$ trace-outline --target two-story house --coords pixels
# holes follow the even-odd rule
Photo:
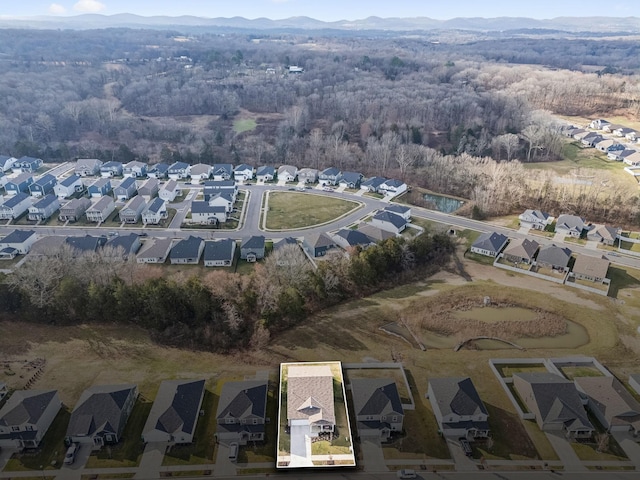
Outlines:
[[[59,199],[63,199],[68,198],[75,194],[84,191],[84,186],[81,177],[76,174],[74,174],[62,180],[54,186],[54,193]]]
[[[382,441],[387,441],[395,433],[401,433],[403,428],[404,411],[396,383],[392,379],[380,378],[355,378],[350,381],[354,408],[357,422],[358,433],[362,437],[373,437]]]
[[[86,210],[86,216],[88,221],[93,222],[101,223],[107,220],[116,208],[114,200],[111,196],[103,196],[98,199],[93,205]]]
[[[168,168],[167,172],[169,179],[177,180],[181,180],[187,178],[190,173],[190,165],[184,162],[176,162]]]
[[[141,217],[142,213],[146,207],[146,203],[144,199],[140,196],[135,196],[129,200],[119,212],[119,217],[122,222],[130,224],[136,224]]]
[[[20,192],[15,195],[8,198],[0,207],[0,220],[16,219],[26,212],[31,205],[31,197],[25,193]]]
[[[28,219],[34,221],[39,221],[47,219],[53,215],[60,207],[60,202],[57,196],[52,194],[48,194],[40,199],[28,208]]]
[[[123,164],[120,162],[114,161],[110,161],[103,164],[100,168],[100,173],[103,178],[109,178],[122,176],[123,170]]]
[[[148,165],[142,162],[134,160],[123,165],[123,169],[122,173],[125,178],[131,177],[134,178],[142,178],[147,176]]]
[[[103,196],[108,195],[112,192],[112,187],[110,179],[106,178],[102,178],[97,180],[92,184],[88,188],[88,193],[90,197],[94,198],[98,198]]]
[[[237,382],[227,382],[223,385],[216,414],[217,427],[215,436],[217,440],[226,444],[233,442],[245,445],[250,441],[263,441],[265,436],[266,410],[268,387],[268,380],[249,380]]]
[[[56,177],[50,174],[45,174],[37,179],[31,184],[29,186],[30,195],[34,197],[42,197],[49,194],[53,194],[55,185],[58,183]]]
[[[141,213],[143,224],[151,224],[155,225],[159,224],[161,220],[166,219],[168,215],[166,203],[162,198],[156,197],[146,206],[145,210]]]
[[[60,221],[69,221],[74,222],[78,221],[91,205],[91,201],[87,198],[81,197],[82,198],[73,199],[71,200],[60,208],[60,212],[58,217]]]
[[[137,190],[137,186],[136,181],[134,177],[126,177],[114,190],[114,194],[117,199],[121,201],[125,201],[131,198],[136,194]]]
[[[220,181],[229,180],[233,178],[234,169],[232,164],[214,164],[213,167],[212,174],[211,174],[214,181]]]
[[[56,390],[16,390],[0,410],[0,447],[9,448],[37,448],[62,407],[62,403]]]
[[[97,159],[78,159],[75,166],[74,171],[75,174],[81,177],[96,176],[100,174],[100,169],[104,163]]]
[[[15,177],[7,180],[5,186],[5,190],[8,195],[15,195],[18,193],[29,193],[29,186],[34,183],[34,179],[32,173],[21,173]]]

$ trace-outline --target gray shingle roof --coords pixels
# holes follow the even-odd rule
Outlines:
[[[504,235],[496,232],[489,232],[481,234],[473,244],[472,247],[493,252],[498,252],[506,242],[508,238]]]
[[[335,413],[333,383],[333,375],[328,365],[294,365],[287,366],[287,420],[303,419],[318,424],[335,425]]]
[[[232,418],[237,419],[241,419],[251,416],[265,418],[266,414],[267,380],[248,380],[239,382],[227,382],[223,385],[216,415],[216,419]]]
[[[162,198],[156,197],[147,205],[145,210],[149,212],[156,213],[158,213],[163,207],[165,203],[165,202]]]
[[[9,234],[0,241],[2,243],[22,243],[26,240],[30,238],[31,236],[36,235],[35,231],[31,230],[15,230]]]
[[[189,237],[178,242],[171,250],[169,255],[171,259],[184,258],[193,258],[197,257],[201,246],[204,241],[202,238],[190,235]]]
[[[349,246],[368,245],[374,243],[372,239],[360,231],[356,230],[344,229],[340,229],[335,235],[344,239]]]
[[[385,207],[384,210],[397,214],[403,215],[411,211],[410,207],[408,207],[396,204],[392,204]]]
[[[135,178],[131,177],[127,177],[121,182],[117,188],[118,190],[121,189],[129,189],[135,187],[136,183],[136,182]]]
[[[29,198],[29,195],[23,192],[20,192],[8,198],[2,205],[8,208],[12,208],[18,205],[24,201],[25,199]]]
[[[572,253],[570,249],[565,247],[564,248],[553,245],[546,245],[540,248],[537,258],[537,263],[544,263],[559,267],[566,267],[568,264]]]
[[[603,256],[595,257],[589,255],[577,254],[575,262],[572,271],[575,273],[597,278],[605,278],[610,264],[610,261]]]
[[[573,215],[563,214],[558,217],[556,224],[556,229],[561,228],[574,232],[581,233],[584,227],[584,219],[580,217]]]
[[[286,237],[274,244],[273,249],[275,251],[285,247],[285,246],[290,245],[298,245],[298,243],[296,239],[292,237]]]
[[[511,241],[509,245],[503,250],[504,255],[510,255],[516,257],[532,259],[539,246],[538,242],[524,238],[525,239],[518,239]]]
[[[319,248],[326,247],[335,246],[335,242],[325,233],[317,233],[306,237],[306,243],[314,248]]]
[[[100,237],[96,237],[88,235],[81,237],[67,237],[65,242],[76,250],[82,253],[89,252],[95,252],[99,246],[105,244],[105,239]]]
[[[263,249],[265,246],[265,237],[261,235],[259,236],[253,236],[247,239],[243,240],[241,247],[243,249]]]
[[[393,225],[394,227],[399,228],[406,226],[407,222],[404,218],[399,215],[389,211],[384,210],[378,213],[372,218],[375,220],[389,223]]]
[[[235,241],[230,239],[225,239],[217,241],[206,241],[204,249],[204,262],[208,261],[233,260]]]
[[[387,181],[387,179],[383,177],[377,177],[375,176],[370,178],[363,182],[362,182],[361,186],[368,187],[378,188],[381,185]]]
[[[269,175],[275,175],[275,168],[272,166],[264,165],[266,166],[261,166],[257,167],[256,174],[256,176]]]
[[[192,435],[194,434],[202,398],[204,394],[205,379],[197,380],[165,380],[161,384],[143,430],[143,435],[153,430],[158,430],[171,434],[182,432]]]
[[[226,212],[226,206],[211,206],[208,202],[204,201],[193,201],[191,204],[191,209],[192,213],[197,213],[195,214],[204,213],[221,213]]]
[[[124,407],[130,395],[134,395],[136,391],[136,386],[131,384],[122,385],[103,385],[93,386],[85,390],[82,394],[72,413],[67,430],[67,436],[92,435],[100,431],[120,433],[126,420],[123,416]]]
[[[34,204],[33,206],[39,208],[45,208],[54,203],[59,201],[56,195],[48,194],[47,194],[35,203]]]
[[[65,186],[63,187],[68,187],[72,185],[79,180],[80,180],[80,176],[74,174],[60,181],[60,185]]]
[[[338,168],[334,167],[330,167],[320,172],[320,176],[323,176],[334,177],[340,174],[340,170]]]
[[[587,395],[598,410],[611,426],[628,425],[632,425],[636,431],[640,430],[640,403],[630,393],[619,380],[614,377],[579,377],[575,378],[576,387]]]
[[[27,423],[36,424],[51,402],[56,394],[56,390],[19,390],[14,392],[0,411],[0,425],[7,426],[21,425]]]
[[[488,413],[473,383],[469,377],[456,377],[452,378],[435,378],[428,380],[443,417],[453,413],[460,416],[473,416],[481,413],[486,415]]]
[[[385,415],[395,412],[403,415],[403,409],[396,383],[392,380],[387,378],[366,378],[360,379],[356,378],[351,380],[351,387],[354,407],[356,415],[370,416]]]
[[[139,241],[139,237],[136,233],[131,233],[127,235],[120,235],[112,238],[106,243],[105,247],[111,247],[115,249],[120,249],[126,254],[135,253],[140,246]]]

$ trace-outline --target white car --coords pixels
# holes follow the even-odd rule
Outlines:
[[[397,477],[401,479],[412,479],[417,478],[417,474],[416,474],[415,470],[409,469],[404,469],[397,472]]]
[[[76,455],[78,451],[79,447],[77,443],[73,443],[68,447],[64,460],[64,464],[69,465],[73,464],[75,461]]]

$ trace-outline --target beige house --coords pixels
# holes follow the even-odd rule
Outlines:
[[[587,280],[596,283],[605,283],[607,273],[610,263],[605,257],[594,257],[580,254],[576,254],[576,259],[573,267],[572,274],[577,280]]]
[[[522,263],[529,264],[533,261],[533,258],[539,246],[538,242],[524,238],[525,239],[517,239],[510,242],[503,252],[503,257],[509,261],[518,264]]]

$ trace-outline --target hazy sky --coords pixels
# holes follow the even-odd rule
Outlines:
[[[24,16],[54,14],[59,15],[74,15],[93,12],[107,15],[127,12],[146,16],[155,15],[193,15],[207,17],[223,17],[242,16],[248,18],[266,17],[276,19],[303,15],[326,21],[359,19],[374,15],[382,17],[409,17],[424,16],[439,19],[459,17],[476,17],[523,16],[541,19],[562,16],[629,16],[640,15],[638,0],[539,0],[532,1],[514,0],[52,0],[0,0],[0,16]]]

